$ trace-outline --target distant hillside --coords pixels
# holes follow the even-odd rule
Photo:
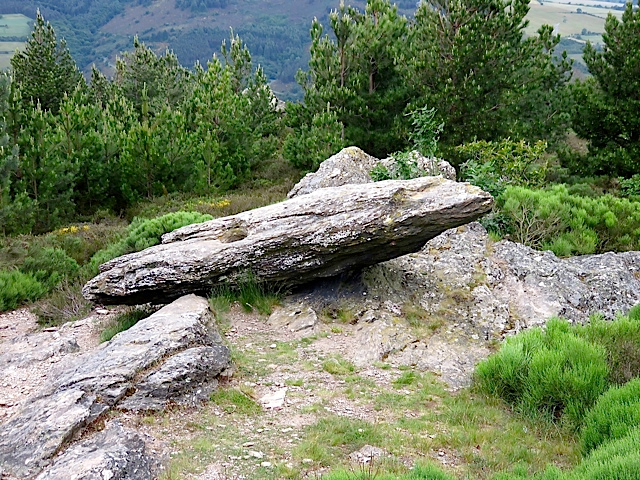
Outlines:
[[[135,35],[159,52],[171,48],[184,66],[192,66],[197,60],[204,65],[220,47],[222,41],[228,38],[230,28],[240,35],[250,48],[255,63],[261,63],[274,88],[282,98],[294,98],[301,93],[293,78],[297,70],[306,67],[308,59],[309,30],[312,19],[317,16],[324,25],[328,25],[328,13],[339,5],[340,0],[58,0],[1,0],[0,14],[21,14],[34,19],[37,7],[54,26],[57,33],[65,38],[79,67],[86,72],[94,62],[106,74],[112,73],[116,57],[120,52],[130,49]],[[543,23],[555,25],[562,35],[580,42],[587,39],[597,43],[604,28],[604,20],[608,12],[621,13],[610,9],[536,1],[531,4],[529,33],[534,33]],[[12,51],[27,37],[23,31],[19,36],[11,36],[0,30],[0,65],[6,67],[10,53],[2,53]],[[416,9],[416,0],[397,0],[402,13],[410,17]],[[581,62],[581,49],[579,44],[565,42],[574,58]],[[350,0],[352,5],[363,8],[367,0]]]

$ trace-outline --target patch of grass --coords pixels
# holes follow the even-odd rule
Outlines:
[[[304,380],[302,379],[288,379],[285,381],[286,385],[291,386],[302,387],[304,384]]]
[[[252,398],[237,388],[219,388],[213,392],[210,397],[211,402],[217,405],[227,413],[233,413],[247,416],[260,414],[262,410],[261,406]]]
[[[211,307],[215,314],[222,317],[228,311],[233,303],[237,302],[242,306],[245,311],[250,312],[254,310],[258,311],[262,315],[270,315],[274,306],[279,305],[284,294],[282,290],[276,286],[258,282],[255,277],[251,272],[246,272],[244,276],[244,280],[234,287],[226,284],[220,285],[213,288],[209,296],[209,302]]]
[[[131,309],[116,316],[100,334],[100,343],[109,341],[117,334],[127,330],[133,326],[139,321],[147,317],[151,314],[147,311],[139,309]]]
[[[335,376],[343,376],[348,375],[356,371],[355,365],[347,360],[341,357],[336,355],[329,358],[322,363],[323,370]]]
[[[414,371],[405,371],[396,379],[392,383],[394,387],[399,388],[403,386],[415,384],[420,377],[420,375]]]
[[[305,429],[305,438],[293,451],[294,456],[300,459],[309,458],[322,465],[329,466],[339,464],[342,460],[342,456],[357,450],[367,444],[385,447],[385,438],[379,426],[362,420],[332,415],[321,419],[316,423]]]

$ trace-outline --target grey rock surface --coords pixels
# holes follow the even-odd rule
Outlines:
[[[393,160],[389,158],[380,160],[366,153],[357,147],[351,146],[342,150],[322,163],[317,171],[308,174],[295,185],[288,195],[289,198],[310,193],[320,188],[333,187],[349,184],[363,184],[372,182],[370,172],[376,165],[380,164],[393,171]],[[419,168],[431,175],[441,175],[445,178],[456,181],[456,170],[446,161],[435,158],[427,158],[414,151],[412,154]]]
[[[159,369],[148,374],[133,387],[134,392],[118,404],[117,409],[139,411],[147,410],[156,411],[164,409],[169,402],[192,405],[209,398],[210,393],[216,388],[218,375],[229,366],[231,360],[228,348],[222,345],[215,345],[190,348],[174,355],[162,364]]]
[[[276,204],[227,217],[185,227],[163,236],[163,244],[107,262],[100,267],[101,273],[85,285],[83,293],[90,301],[106,303],[142,303],[167,300],[186,293],[206,291],[221,283],[236,284],[246,279],[247,271],[252,271],[256,281],[277,282],[288,286],[315,279],[333,276],[345,271],[370,265],[419,250],[428,240],[449,228],[470,222],[490,210],[493,200],[489,194],[466,183],[458,183],[439,177],[424,177],[406,181],[386,181],[377,183],[326,188]]]
[[[369,322],[365,321],[357,330],[354,337],[354,346],[351,357],[354,363],[358,366],[363,367],[371,364],[377,361],[384,360],[391,354],[404,350],[408,345],[416,340],[407,322],[402,319],[392,317],[385,313],[378,312],[376,316],[382,317]]]
[[[363,272],[363,280],[370,295],[395,305],[419,306],[425,322],[433,326],[434,333],[389,354],[386,360],[392,363],[411,365],[438,373],[450,386],[457,388],[469,384],[475,364],[490,354],[489,344],[527,328],[544,325],[549,318],[556,315],[578,323],[586,323],[592,314],[601,313],[608,319],[625,312],[640,301],[640,252],[610,253],[562,259],[547,251],[543,252],[509,241],[492,242],[481,224],[473,223],[447,231],[428,242],[421,251],[370,267]],[[368,355],[360,346],[359,355]]]
[[[146,451],[145,442],[137,433],[124,428],[116,422],[112,422],[102,431],[95,434],[66,450],[63,454],[56,458],[52,466],[38,475],[35,480],[153,480],[158,466],[158,461]]]
[[[276,308],[270,316],[267,322],[272,326],[288,330],[291,332],[302,332],[309,335],[315,333],[319,320],[316,312],[311,306],[300,304],[289,304],[280,308]]]
[[[211,347],[222,357],[211,362],[219,372],[220,364],[229,360],[229,352],[220,343],[220,336],[211,329],[211,318],[207,300],[192,295],[183,297],[136,324],[128,330],[120,333],[96,350],[79,356],[61,372],[55,382],[43,388],[26,401],[24,407],[0,427],[0,467],[13,475],[25,477],[33,475],[47,465],[52,456],[61,449],[88,425],[117,404],[134,386],[139,376],[151,369],[171,360],[171,356],[193,347]]]

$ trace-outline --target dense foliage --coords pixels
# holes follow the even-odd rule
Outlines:
[[[574,116],[574,127],[577,133],[589,141],[590,158],[573,167],[579,171],[592,173],[605,173],[629,176],[638,172],[640,157],[640,9],[634,8],[628,3],[621,20],[610,14],[607,19],[603,39],[605,45],[603,51],[599,51],[588,42],[584,52],[584,59],[593,77],[576,87],[576,104],[577,110]]]
[[[543,473],[530,477],[526,471],[496,475],[496,480],[523,480],[530,478],[541,480],[588,480],[605,479],[630,480],[637,479],[640,465],[640,430],[637,425],[640,420],[640,370],[632,368],[632,375],[626,377],[620,386],[614,385],[607,389],[608,383],[603,375],[603,365],[607,357],[610,373],[623,367],[612,358],[619,358],[620,351],[628,349],[628,342],[633,343],[636,352],[632,362],[637,360],[640,349],[640,332],[639,307],[635,306],[628,314],[606,322],[598,318],[592,318],[591,323],[584,326],[572,325],[558,319],[551,320],[544,331],[540,329],[528,330],[508,339],[497,353],[478,365],[476,371],[477,387],[486,393],[498,396],[525,415],[566,424],[579,433],[583,456],[582,461],[572,470],[564,472],[550,466]],[[614,374],[611,379],[620,377]]]
[[[4,234],[50,231],[60,225],[105,209],[120,212],[140,199],[177,191],[209,192],[232,187],[245,180],[259,163],[273,157],[278,143],[278,118],[275,99],[260,68],[254,70],[249,52],[238,36],[232,36],[228,47],[223,44],[222,59],[214,56],[206,70],[199,68],[192,72],[182,67],[170,51],[160,57],[136,39],[133,50],[119,60],[115,77],[110,81],[94,69],[90,87],[85,84],[63,43],[58,42],[52,27],[39,15],[26,50],[13,58],[13,75],[0,78],[0,163],[0,214]]]

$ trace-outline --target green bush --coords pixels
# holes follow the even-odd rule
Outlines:
[[[31,275],[17,270],[0,271],[0,311],[11,310],[27,302],[33,301],[39,298],[47,292],[47,287]]]
[[[522,187],[507,187],[498,202],[499,209],[508,220],[514,240],[536,248],[550,249],[558,255],[589,254],[610,251],[624,251],[640,249],[640,203],[634,202],[609,195],[593,198],[571,195],[565,185],[559,185],[547,190],[534,190]]]
[[[410,152],[396,152],[392,154],[393,164],[390,169],[379,163],[370,171],[370,176],[374,182],[393,179],[396,180],[407,180],[429,175],[429,173],[419,167],[414,151]]]
[[[615,386],[611,388],[603,395],[598,400],[592,409],[586,414],[584,425],[581,431],[581,440],[582,452],[586,455],[606,442],[624,437],[632,430],[640,425],[640,378],[636,378],[623,386]]]
[[[610,372],[609,379],[612,384],[624,384],[638,375],[640,371],[640,320],[638,316],[640,310],[639,305],[632,308],[627,316],[619,316],[613,321],[606,321],[600,316],[596,315],[592,316],[589,323],[584,326],[577,326],[575,330],[577,334],[592,343],[598,344],[605,348]]]
[[[128,251],[126,253],[140,251],[151,246],[159,244],[163,235],[184,226],[196,223],[207,221],[213,218],[211,215],[194,212],[188,212],[181,211],[170,213],[154,219],[134,219],[129,227],[127,235],[123,241]]]
[[[21,268],[23,272],[31,274],[49,289],[53,288],[64,278],[71,278],[79,271],[79,265],[75,260],[67,255],[65,251],[58,248],[35,248],[30,250],[29,256],[25,259]]]
[[[152,219],[134,219],[127,231],[127,233],[123,239],[97,252],[92,258],[85,270],[89,275],[97,275],[99,265],[119,256],[141,250],[160,243],[162,235],[184,226],[196,223],[207,221],[213,218],[211,215],[194,212],[186,212],[180,211],[166,214],[160,217]]]
[[[499,142],[493,142],[479,141],[459,146],[455,149],[464,162],[461,166],[461,177],[497,197],[503,193],[507,186],[517,186],[538,187],[543,186],[547,169],[547,163],[542,158],[547,148],[546,142],[540,141],[532,145],[524,141],[514,141],[507,139]]]
[[[476,369],[476,383],[482,391],[502,398],[527,416],[544,418],[555,421],[560,420],[575,429],[579,427],[586,412],[607,387],[608,369],[604,347],[592,344],[576,335],[567,322],[559,319],[550,319],[545,330],[535,329],[528,330],[508,339],[497,354],[480,363]]]
[[[568,477],[569,480],[637,480],[640,476],[640,428],[635,428],[622,438],[605,443],[597,448],[574,469]]]

